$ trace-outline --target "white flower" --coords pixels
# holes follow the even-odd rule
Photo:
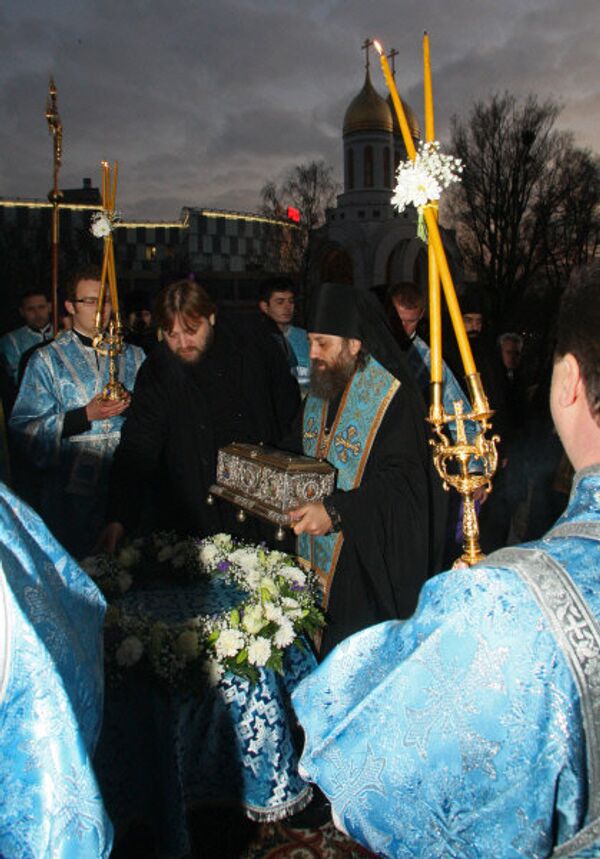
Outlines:
[[[251,589],[256,589],[261,579],[262,571],[258,568],[250,571],[246,571],[244,580],[246,585]]]
[[[133,579],[131,575],[126,571],[122,570],[117,575],[117,580],[120,591],[124,593],[129,590],[133,583]]]
[[[267,602],[264,607],[264,613],[267,620],[272,622],[281,623],[285,616],[281,608],[273,603]]]
[[[401,212],[409,205],[413,205],[418,208],[422,208],[428,203],[439,199],[444,189],[454,182],[458,182],[463,168],[461,160],[439,152],[440,143],[435,141],[420,144],[415,160],[408,160],[399,165],[396,176],[397,184],[391,203]]]
[[[113,228],[111,220],[104,212],[96,212],[91,219],[91,233],[97,238],[104,238],[110,235]]]
[[[284,619],[280,624],[278,629],[275,634],[273,639],[276,646],[280,648],[284,648],[292,644],[296,636],[291,620]]]
[[[302,614],[302,609],[298,601],[292,598],[284,597],[282,600],[282,605],[286,616],[292,620],[299,618]]]
[[[266,563],[269,568],[277,566],[284,561],[286,557],[285,553],[276,550],[272,550],[274,551],[269,552],[266,558]]]
[[[140,560],[140,553],[133,545],[129,545],[121,550],[117,558],[117,562],[121,567],[128,568],[135,566]]]
[[[200,548],[199,556],[202,564],[207,568],[211,568],[220,555],[218,548],[214,544],[208,543]]]
[[[270,597],[279,597],[279,589],[273,579],[269,577],[263,577],[260,581],[260,586],[261,590],[265,590]]]
[[[239,630],[227,629],[222,630],[215,644],[215,648],[218,658],[235,657],[244,646],[244,636]]]
[[[296,566],[287,565],[282,567],[278,570],[278,574],[290,581],[302,587],[306,584],[306,576],[304,572]]]
[[[262,610],[262,606],[259,603],[254,605],[249,606],[245,609],[242,624],[243,628],[250,634],[257,634],[265,625],[265,617]]]
[[[119,665],[125,667],[131,667],[139,661],[144,651],[143,643],[136,636],[129,636],[123,640],[116,652],[116,660]]]
[[[270,657],[272,648],[269,640],[263,637],[259,636],[251,643],[248,649],[248,662],[253,665],[264,666]]]
[[[219,550],[224,551],[228,551],[232,549],[233,544],[231,536],[224,533],[220,533],[215,535],[211,538],[213,543]]]
[[[252,550],[245,548],[240,548],[233,551],[229,556],[229,560],[240,567],[244,572],[250,572],[260,568],[260,566],[256,553]]]

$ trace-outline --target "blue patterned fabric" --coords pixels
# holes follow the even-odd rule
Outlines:
[[[74,332],[67,332],[33,354],[27,366],[9,423],[14,438],[31,464],[44,471],[40,513],[60,542],[79,558],[91,550],[103,521],[110,463],[120,437],[123,416],[93,422],[90,430],[62,439],[65,413],[86,406],[108,381],[108,360],[83,344]],[[119,379],[130,392],[133,388],[137,372],[144,358],[143,350],[128,345],[118,360]]]
[[[429,402],[431,362],[430,348],[424,340],[417,335],[412,338],[412,345],[407,354],[408,361],[415,374],[416,381],[427,404]],[[443,385],[443,406],[447,414],[455,414],[454,402],[461,402],[464,415],[472,409],[469,401],[453,373],[444,361],[443,363],[442,381]],[[472,421],[465,424],[468,438],[475,434],[478,428],[477,424]],[[456,441],[456,425],[454,421],[448,424],[453,441]]]
[[[110,856],[113,829],[106,815],[90,759],[99,734],[103,695],[102,656],[102,629],[105,605],[95,586],[45,528],[38,515],[0,485],[0,855],[6,859],[93,859]]]
[[[310,379],[310,365],[309,346],[306,329],[290,325],[285,331],[284,334],[296,358],[296,365],[294,369],[294,373],[304,395],[308,390]]]
[[[108,688],[103,728],[96,761],[107,808],[117,830],[132,820],[144,820],[151,828],[161,856],[178,857],[189,855],[190,841],[185,812],[191,807],[224,805],[238,807],[254,820],[281,820],[306,806],[313,792],[298,774],[299,748],[295,716],[291,704],[291,692],[317,665],[311,651],[290,647],[284,659],[284,675],[261,669],[259,681],[254,685],[227,672],[215,686],[205,685],[194,691],[162,688],[157,682],[131,675],[123,685]],[[211,580],[190,586],[131,592],[119,601],[119,606],[131,614],[140,614],[169,624],[178,623],[198,614],[209,614],[228,610],[240,601],[239,591],[223,581]]]
[[[389,857],[546,857],[588,823],[588,784],[582,703],[574,675],[544,612],[516,568],[494,564],[494,555],[482,565],[437,576],[425,585],[416,614],[408,621],[379,624],[345,640],[297,690],[293,701],[307,737],[301,767],[331,800],[337,818],[350,835],[377,852]],[[528,549],[540,549],[564,567],[595,618],[600,618],[600,465],[577,474],[569,507],[552,532]],[[581,532],[589,536],[572,536],[573,525]]]
[[[306,456],[325,459],[336,469],[336,486],[338,490],[348,491],[359,486],[375,438],[388,407],[400,385],[399,381],[373,358],[369,357],[364,368],[355,373],[343,396],[336,418],[327,437],[325,431],[328,406],[328,401],[311,395],[307,398],[303,415],[303,451]],[[344,537],[340,531],[315,538],[303,532],[298,539],[298,554],[318,573],[323,593],[323,606],[327,607],[328,597]]]
[[[0,354],[7,373],[14,384],[18,383],[19,364],[23,354],[34,346],[52,338],[52,329],[48,328],[46,333],[35,331],[27,325],[25,325],[0,337]]]

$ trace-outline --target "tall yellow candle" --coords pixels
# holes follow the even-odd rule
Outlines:
[[[430,342],[431,382],[441,382],[443,374],[442,349],[441,289],[440,284],[440,277],[434,250],[430,241],[428,248]],[[429,38],[426,31],[423,38],[424,90],[425,124],[425,138],[428,143],[435,139],[434,111],[430,57]]]
[[[428,232],[429,242],[433,247],[444,290],[444,294],[462,359],[465,375],[467,376],[477,373],[470,343],[467,336],[460,308],[442,242],[436,217],[432,208],[425,207],[424,216]]]
[[[434,107],[433,102],[432,80],[430,57],[430,46],[428,33],[425,32],[423,38],[423,54],[424,76],[424,99],[425,121],[425,140],[428,142],[435,140]]]
[[[375,40],[373,43],[380,56],[381,67],[393,102],[407,153],[410,159],[414,161],[416,157],[416,151],[404,110],[387,59],[379,42]]]

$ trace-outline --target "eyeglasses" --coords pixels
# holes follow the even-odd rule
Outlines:
[[[94,297],[86,297],[78,299],[74,299],[72,303],[79,303],[83,304],[87,306],[97,306],[98,302],[98,299]],[[110,304],[110,300],[108,298],[104,300],[104,305]]]

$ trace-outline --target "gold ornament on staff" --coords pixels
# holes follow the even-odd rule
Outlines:
[[[475,503],[475,494],[482,490],[488,494],[491,490],[491,480],[496,470],[498,459],[497,445],[500,439],[496,434],[487,439],[486,434],[492,428],[489,420],[493,414],[484,391],[480,376],[476,368],[441,238],[437,218],[437,199],[432,199],[422,206],[422,213],[427,229],[429,260],[429,291],[431,374],[429,421],[437,439],[432,441],[434,463],[446,489],[452,486],[461,494],[463,502],[463,553],[460,560],[471,566],[484,558],[479,542],[479,531]],[[471,409],[464,415],[461,402],[454,402],[454,414],[446,413],[443,402],[443,382],[440,279],[462,360]],[[434,140],[434,120],[428,36],[426,32],[423,40],[426,139],[424,148],[417,152],[389,64],[379,42],[373,42],[380,55],[382,70],[393,102],[408,157],[414,164],[437,145]],[[466,422],[477,423],[477,431],[472,441],[467,438]],[[456,439],[453,443],[447,426],[454,422],[456,429]]]
[[[117,364],[117,356],[122,353],[124,344],[118,297],[113,237],[112,232],[117,219],[115,207],[118,172],[118,162],[115,162],[112,178],[109,163],[102,161],[102,212],[96,214],[92,219],[92,233],[97,237],[102,237],[104,242],[104,252],[95,321],[96,334],[93,339],[93,346],[99,354],[107,356],[109,361],[109,380],[102,392],[102,397],[107,400],[120,400],[128,393],[118,379]],[[107,283],[112,310],[112,317],[106,332],[102,323]]]
[[[63,196],[59,188],[59,172],[62,161],[62,143],[63,129],[57,105],[57,89],[52,76],[49,82],[49,87],[46,106],[46,116],[49,133],[53,139],[53,186],[48,196],[52,206],[51,253],[52,310],[53,326],[55,334],[58,330],[58,273],[59,251],[59,206]]]

